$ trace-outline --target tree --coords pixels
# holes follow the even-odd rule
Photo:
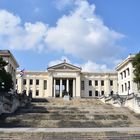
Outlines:
[[[1,56],[0,57],[0,70],[4,70],[4,68],[8,63],[6,61],[5,62]]]
[[[5,62],[1,56],[0,59],[0,91],[3,91],[8,92],[12,87],[13,89],[13,84],[12,77],[10,73],[6,72],[5,67],[8,63],[6,61]]]
[[[132,64],[134,69],[133,73],[134,71],[134,80],[133,78],[134,81],[137,85],[139,92],[140,90],[140,51],[139,54],[138,52],[132,60]]]

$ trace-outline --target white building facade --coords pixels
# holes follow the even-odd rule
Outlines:
[[[76,98],[91,98],[98,97],[101,95],[109,96],[107,95],[112,94],[116,94],[118,91],[117,82],[118,84],[117,76],[117,72],[107,73],[94,73],[82,72],[80,67],[75,66],[70,64],[65,61],[64,62],[53,66],[48,68],[47,71],[41,72],[34,72],[26,71],[23,77],[20,76],[18,71],[17,76],[17,91],[20,93],[25,91],[28,95],[31,91],[33,98],[41,98],[54,97],[59,98],[63,97],[65,92],[71,96],[71,97]]]
[[[135,55],[129,55],[125,60],[116,67],[116,70],[118,74],[118,91],[119,95],[127,95],[132,93],[137,94],[138,94],[137,84],[133,82],[134,74],[134,72],[133,74],[134,69],[132,65],[132,60],[134,56]]]

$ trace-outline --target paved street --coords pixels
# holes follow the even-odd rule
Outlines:
[[[115,131],[119,132],[123,132],[134,131],[139,131],[140,133],[140,127],[116,127],[118,128],[114,127],[110,127],[112,128],[0,128],[0,132],[30,132],[28,133],[33,132],[117,132]]]

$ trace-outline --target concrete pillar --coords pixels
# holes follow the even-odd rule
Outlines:
[[[33,95],[32,93],[33,97],[36,97],[36,79],[34,77],[33,82]]]
[[[76,97],[80,98],[81,96],[81,85],[80,74],[77,78],[76,76]]]
[[[98,96],[102,95],[101,94],[102,87],[101,84],[101,80],[99,80],[98,83]]]
[[[53,79],[52,75],[49,75],[47,85],[48,89],[47,87],[48,92],[47,90],[48,94],[48,97],[54,97],[54,96],[53,92],[54,94],[53,90],[54,92],[53,87]]]
[[[75,86],[75,79],[73,79],[73,97],[76,97]]]
[[[53,86],[54,90],[53,91],[53,97],[56,97],[56,93],[55,95],[56,91],[56,79],[54,79]]]
[[[60,97],[62,97],[62,79],[60,79]]]
[[[18,87],[17,86],[18,89],[18,93],[22,93],[23,89],[23,79],[24,78],[20,77],[18,79],[18,85],[17,83]]]
[[[26,89],[26,94],[29,95],[29,89],[30,91],[29,86],[29,79],[27,77],[26,81],[27,79],[26,83],[27,81],[26,85],[27,89],[26,87],[27,91]]]
[[[44,97],[45,96],[44,93],[44,80],[42,79],[40,79],[39,85],[40,83],[39,88],[39,94],[40,92],[39,96],[41,97]]]
[[[110,93],[110,81],[107,77],[105,80],[104,90],[105,88],[105,96],[109,95]]]
[[[67,87],[66,85],[66,90],[69,94],[69,79],[67,79],[66,83]]]

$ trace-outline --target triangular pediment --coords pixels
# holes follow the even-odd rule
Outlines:
[[[68,63],[64,62],[50,67],[48,67],[48,71],[51,70],[65,70],[63,71],[68,70],[77,71],[81,71],[81,68]]]

